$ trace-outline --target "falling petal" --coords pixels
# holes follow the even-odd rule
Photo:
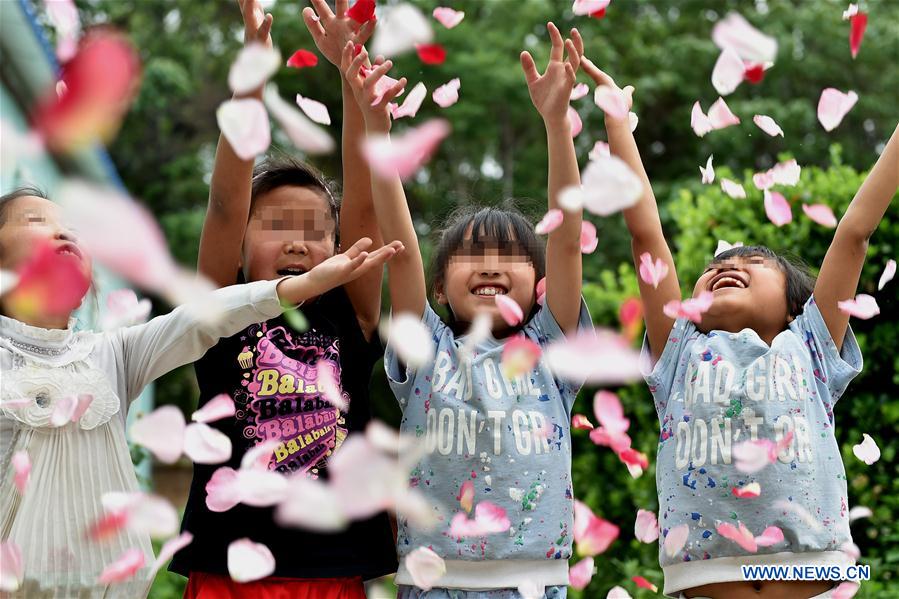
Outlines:
[[[569,106],[567,113],[567,119],[569,124],[572,137],[576,137],[583,129],[583,124],[579,114],[573,107]]]
[[[858,14],[858,4],[850,3],[847,9],[843,12],[842,17],[843,20],[848,20],[854,15]]]
[[[126,581],[133,577],[140,568],[144,566],[145,560],[143,552],[140,549],[132,548],[125,551],[117,560],[106,566],[99,576],[97,581],[101,584],[107,585]]]
[[[306,98],[299,94],[296,95],[296,103],[306,116],[315,122],[324,125],[331,125],[331,119],[326,105],[310,98]]]
[[[629,108],[627,104],[627,99],[622,91],[608,85],[599,85],[594,92],[594,103],[607,114],[615,119],[622,119],[628,117]]]
[[[597,160],[602,157],[607,157],[611,156],[610,148],[608,143],[601,141],[597,141],[592,149],[588,155],[589,160],[593,161]]]
[[[480,537],[493,534],[497,534],[507,531],[511,525],[504,509],[489,502],[481,501],[475,508],[475,515],[474,519],[469,519],[465,512],[459,512],[454,515],[451,521],[448,533],[451,537],[459,539],[464,538]]]
[[[825,88],[821,94],[817,108],[817,116],[820,123],[826,131],[831,131],[836,128],[858,100],[858,95],[853,90],[846,93],[834,88]]]
[[[745,190],[741,184],[725,178],[721,178],[721,188],[728,196],[734,199],[746,199],[746,194]]]
[[[572,13],[578,16],[590,16],[607,8],[611,1],[612,0],[573,0]]]
[[[203,423],[192,423],[186,427],[184,435],[184,453],[196,464],[219,464],[230,459],[232,452],[232,445],[229,437],[223,433]]]
[[[171,405],[164,405],[135,421],[130,428],[129,432],[131,441],[148,449],[161,461],[165,463],[174,463],[181,454],[184,443],[185,425],[184,417],[179,408]]]
[[[855,445],[853,447],[853,452],[856,457],[868,465],[872,465],[879,460],[881,456],[881,452],[874,439],[867,434],[863,432],[863,440],[861,444]]]
[[[450,132],[450,126],[446,120],[436,119],[427,122],[398,136],[371,136],[366,139],[363,148],[363,152],[374,173],[384,178],[397,176],[404,180],[414,174],[434,153],[442,141]]]
[[[503,294],[497,294],[494,297],[499,312],[503,319],[509,326],[514,327],[520,324],[524,317],[522,309],[515,300],[508,296]]]
[[[741,442],[734,446],[732,451],[735,467],[739,471],[746,474],[751,474],[757,472],[773,462],[772,456],[776,455],[774,451],[774,445],[769,439],[759,439]]]
[[[459,78],[455,78],[435,89],[432,95],[433,101],[443,108],[448,108],[457,102],[459,98],[459,91],[461,86],[461,82]]]
[[[232,399],[228,394],[223,393],[213,397],[200,409],[194,412],[191,417],[192,422],[208,423],[235,415],[235,405]]]
[[[11,461],[14,472],[14,483],[20,495],[24,496],[31,470],[31,461],[29,455],[26,450],[18,450],[12,456]]]
[[[550,343],[544,352],[546,362],[552,371],[562,379],[574,381],[583,381],[594,384],[614,384],[634,381],[640,378],[639,354],[623,336],[609,330],[598,329],[594,331],[583,331],[567,338]]]
[[[586,96],[589,92],[589,86],[584,83],[578,83],[573,87],[569,101],[574,101],[582,98]]]
[[[227,550],[227,560],[228,570],[232,580],[240,583],[258,580],[271,575],[275,569],[275,560],[270,550],[263,544],[255,543],[248,538],[243,538],[230,543]],[[365,0],[357,0],[360,2]]]
[[[712,163],[713,159],[713,155],[710,155],[708,159],[705,167],[700,166],[699,168],[701,173],[701,182],[704,184],[710,184],[714,182],[715,177],[715,173],[714,168]]]
[[[708,117],[714,129],[722,129],[740,123],[740,119],[733,114],[730,110],[723,98],[719,98],[710,108],[708,112]]]
[[[828,228],[834,228],[837,224],[837,220],[831,208],[823,204],[808,205],[803,203],[802,208],[804,212],[810,219],[818,224]]]
[[[561,209],[550,209],[535,227],[535,232],[539,235],[548,234],[562,224],[564,215]]]
[[[738,526],[725,522],[717,524],[716,531],[722,536],[736,543],[746,551],[753,553],[757,552],[758,546],[754,537],[742,522],[738,522]]]
[[[467,480],[461,485],[458,497],[457,498],[460,502],[460,506],[468,513],[470,513],[473,507],[474,493],[474,486],[472,480]]]
[[[619,586],[613,586],[606,595],[606,599],[632,599],[631,595],[623,588]]]
[[[639,509],[637,513],[635,524],[635,536],[638,541],[645,543],[651,543],[656,541],[659,536],[659,528],[657,518],[655,513],[647,510]]]
[[[206,505],[209,510],[213,512],[223,512],[230,509],[239,503],[241,494],[237,475],[237,471],[229,467],[221,467],[216,470],[210,478],[205,487],[206,493]]]
[[[580,243],[580,247],[582,254],[590,254],[594,252],[598,245],[598,239],[595,225],[587,220],[583,220],[581,224]]]
[[[855,59],[859,51],[865,32],[868,20],[868,13],[858,12],[850,17],[850,35],[849,39],[852,58]]]
[[[636,585],[639,588],[644,588],[649,590],[654,593],[658,593],[658,587],[650,582],[646,578],[639,576],[633,576],[631,579]]]
[[[259,43],[252,43],[242,48],[230,69],[228,77],[228,83],[231,90],[238,95],[249,93],[261,87],[269,77],[281,67],[281,59],[280,52],[275,48],[271,48]]]
[[[793,159],[779,163],[767,172],[772,178],[774,184],[793,186],[799,182],[801,172],[801,168],[795,159]]]
[[[723,19],[716,23],[712,33],[712,39],[717,46],[722,49],[731,48],[744,60],[763,63],[774,62],[777,54],[778,45],[776,39],[764,34],[753,26],[743,17],[739,13],[731,12]]]
[[[831,599],[850,599],[856,595],[860,587],[860,583],[847,581],[839,583],[832,591]]]
[[[418,547],[405,556],[404,560],[404,564],[410,575],[415,586],[424,591],[429,591],[446,573],[446,566],[444,560],[428,547]]]
[[[506,340],[504,344],[501,359],[501,369],[504,375],[511,380],[515,379],[519,376],[531,371],[535,366],[541,355],[542,351],[540,346],[523,335],[517,335]]]
[[[457,26],[465,17],[465,13],[461,11],[457,11],[451,8],[445,7],[438,7],[433,10],[432,14],[435,19],[448,29],[451,29]]]
[[[310,154],[324,154],[332,152],[335,147],[335,142],[328,132],[305,117],[296,107],[291,105],[280,97],[276,86],[269,84],[265,89],[263,96],[263,101],[271,116],[278,123],[295,147]]]
[[[755,543],[761,547],[768,547],[780,543],[784,541],[784,535],[782,529],[776,526],[769,526],[759,535],[755,537]]]
[[[194,536],[189,532],[184,532],[179,535],[171,539],[164,543],[148,575],[148,579],[153,579],[158,571],[179,551],[192,542]]]
[[[567,188],[561,192],[559,202],[566,211],[578,205],[599,216],[606,216],[633,206],[644,195],[644,186],[641,180],[624,161],[616,156],[598,158],[589,163],[582,173],[582,184],[580,188]]]
[[[430,44],[417,44],[416,49],[418,56],[422,63],[429,65],[439,65],[444,63],[446,58],[447,53],[444,47],[440,44],[436,43]]]
[[[403,3],[391,7],[383,16],[379,18],[372,42],[372,56],[383,55],[389,58],[415,49],[416,45],[431,43],[434,35],[431,23],[418,8],[408,3]]]
[[[885,285],[893,279],[896,273],[897,268],[897,264],[895,260],[889,259],[887,263],[881,276],[878,283],[878,290],[882,290]]]
[[[586,416],[581,414],[573,414],[572,419],[571,428],[579,430],[590,430],[594,429],[594,426]]]
[[[305,476],[294,476],[289,480],[288,489],[285,500],[278,505],[276,516],[277,521],[283,526],[297,527],[323,533],[336,531],[344,529],[348,523],[348,519],[341,509],[341,504],[333,489],[319,479],[312,479]]]
[[[587,505],[575,499],[574,518],[574,540],[576,544],[577,553],[582,556],[594,556],[605,552],[618,536],[620,531],[617,526],[595,515]]]
[[[471,325],[465,335],[462,344],[459,348],[460,357],[464,360],[470,360],[476,347],[490,336],[492,328],[492,320],[489,314],[485,312],[479,312],[475,316]]]
[[[628,115],[629,128],[632,133],[635,131],[638,125],[639,119],[637,114],[633,112],[629,112]]]
[[[712,84],[717,92],[723,96],[732,93],[740,84],[744,79],[744,64],[739,54],[732,47],[725,47],[716,62],[711,77]]]
[[[70,247],[79,254],[63,252],[59,246],[48,239],[36,244],[27,260],[19,266],[16,274],[18,280],[14,288],[6,294],[5,301],[7,308],[17,319],[26,321],[31,318],[48,315],[67,316],[80,305],[90,286],[84,249],[73,244],[64,247]]]
[[[352,7],[346,12],[346,16],[360,24],[363,24],[375,18],[375,14],[376,0],[356,0]]]
[[[313,67],[317,65],[318,61],[317,55],[305,49],[297,49],[287,61],[286,66],[299,69],[307,67]]]
[[[765,190],[764,195],[764,205],[766,214],[769,220],[778,227],[782,226],[792,221],[792,213],[790,205],[782,194]]]
[[[23,579],[23,563],[20,549],[12,540],[5,540],[0,543],[0,591],[9,592],[17,591]]]
[[[44,0],[43,3],[50,21],[57,34],[57,58],[64,63],[71,59],[75,52],[75,43],[81,28],[79,16],[74,0]]]
[[[326,360],[320,360],[316,366],[317,379],[316,380],[317,387],[320,393],[320,397],[335,407],[342,412],[347,412],[349,408],[349,401],[341,392],[341,386],[339,381],[334,363]]]
[[[535,289],[537,303],[542,306],[544,304],[546,289],[546,278],[544,277],[537,282]]]
[[[863,506],[857,506],[850,509],[848,516],[850,523],[857,519],[864,518],[869,518],[873,516],[873,512],[870,508]]]
[[[745,64],[744,79],[752,84],[758,84],[762,82],[765,76],[766,64],[770,65],[771,63],[754,63],[750,62]]]
[[[866,294],[858,294],[855,298],[838,302],[838,308],[853,317],[867,320],[879,314],[880,310],[875,298]]]
[[[760,496],[761,492],[761,485],[757,482],[753,482],[740,487],[732,487],[732,495],[738,498],[756,498]]]
[[[106,513],[104,517],[94,525],[91,535],[96,541],[103,537],[108,536],[125,526],[134,532],[158,539],[170,537],[178,531],[180,517],[169,501],[160,496],[142,492],[107,492],[102,495],[101,502]]]
[[[435,350],[433,340],[429,330],[425,327],[420,318],[408,313],[400,313],[390,318],[389,327],[388,344],[394,348],[402,362],[411,368],[417,368],[427,365],[433,358]]]
[[[772,171],[769,171],[753,174],[753,183],[758,190],[766,190],[773,186],[775,183]]]
[[[77,400],[76,396],[68,395],[57,401],[52,412],[50,420],[50,424],[55,427],[60,427],[66,424],[70,423],[77,404]]]
[[[129,288],[124,288],[111,291],[107,297],[105,313],[101,316],[101,328],[105,331],[110,331],[118,328],[142,323],[146,321],[152,308],[152,304],[149,299],[139,300],[134,290]]]
[[[663,307],[663,313],[670,318],[676,319],[681,318],[686,318],[696,323],[701,322],[702,316],[709,308],[713,300],[713,296],[712,292],[704,291],[696,298],[691,298],[681,301],[677,300],[673,300],[667,303]]]
[[[647,284],[651,285],[657,289],[659,284],[667,275],[669,271],[668,265],[660,258],[653,259],[649,253],[645,252],[640,257],[640,264],[639,271],[641,279]]]
[[[242,99],[228,100],[221,104],[216,113],[218,126],[236,154],[243,160],[251,160],[268,149],[271,141],[268,115],[262,102],[254,98],[244,98]]]
[[[396,108],[391,110],[391,115],[394,120],[405,117],[414,117],[417,113],[427,93],[427,89],[423,83],[419,81],[406,97],[402,104]]]
[[[699,102],[700,101],[696,101],[693,106],[691,114],[691,127],[696,135],[700,137],[703,137],[713,129],[711,121],[703,111]]]
[[[753,122],[766,133],[772,137],[779,136],[784,137],[784,133],[780,126],[770,116],[764,115],[755,115],[753,118]]]
[[[576,589],[583,590],[590,582],[594,573],[594,561],[593,557],[586,557],[569,568],[569,585]]]
[[[594,395],[593,408],[594,414],[600,424],[605,428],[611,431],[618,432],[623,432],[628,430],[630,423],[629,419],[625,418],[622,405],[617,395],[609,391],[601,390]]]

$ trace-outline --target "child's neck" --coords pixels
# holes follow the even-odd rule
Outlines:
[[[21,318],[13,314],[9,316],[29,326],[38,328],[49,329],[68,329],[71,314],[58,316],[41,315],[25,318]]]

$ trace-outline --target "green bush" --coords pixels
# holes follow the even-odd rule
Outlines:
[[[858,291],[876,296],[882,313],[871,321],[851,321],[864,357],[864,370],[850,385],[835,411],[837,438],[841,447],[849,484],[850,506],[869,506],[875,516],[852,523],[853,539],[862,551],[862,563],[871,565],[873,581],[864,584],[857,597],[885,597],[899,582],[899,534],[893,520],[899,512],[899,483],[895,475],[896,434],[899,430],[899,405],[894,394],[899,380],[899,359],[896,351],[899,334],[895,281],[878,293],[877,282],[887,259],[896,256],[899,239],[899,223],[895,201],[870,243]],[[718,185],[703,186],[696,180],[671,186],[670,197],[660,197],[672,246],[684,297],[691,295],[693,284],[712,255],[719,239],[764,245],[802,257],[817,272],[834,232],[810,221],[802,211],[802,203],[822,203],[830,206],[838,217],[843,214],[866,174],[843,164],[839,146],[830,148],[830,168],[804,167],[799,185],[781,190],[793,208],[793,222],[779,228],[770,223],[764,213],[762,194],[752,184],[750,171],[738,176],[722,167],[716,174],[743,182],[748,198],[736,201],[723,194]],[[657,596],[636,586],[629,578],[638,574],[663,587],[656,544],[642,544],[634,539],[633,524],[638,507],[658,511],[654,465],[636,481],[608,448],[594,446],[582,431],[574,431],[573,471],[576,495],[589,504],[597,514],[621,526],[621,536],[597,561],[597,573],[584,593],[571,592],[573,597],[604,597],[610,587],[621,584],[635,599]],[[614,323],[622,300],[638,295],[633,264],[622,264],[617,271],[603,270],[598,279],[585,285],[584,294],[596,323]],[[654,459],[659,425],[651,396],[642,382],[617,390],[630,420],[634,446]],[[862,441],[862,432],[870,434],[884,452],[880,461],[869,467],[853,456],[852,446]],[[575,412],[592,416],[592,389],[587,389],[575,405]]]

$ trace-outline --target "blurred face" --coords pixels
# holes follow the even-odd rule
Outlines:
[[[517,241],[504,246],[493,241],[484,241],[478,244],[473,243],[469,232],[461,247],[450,257],[445,273],[443,284],[436,288],[438,303],[449,306],[458,322],[471,324],[478,313],[485,312],[492,318],[492,331],[500,332],[509,328],[501,316],[495,302],[495,295],[503,294],[516,301],[527,316],[536,301],[536,273],[532,262],[522,246]]]
[[[746,256],[729,258],[711,263],[694,286],[693,298],[705,291],[711,292],[714,298],[710,309],[704,314],[698,328],[706,333],[712,329],[734,332],[749,328],[759,333],[776,333],[784,329],[791,320],[786,299],[786,277],[778,264],[772,259],[760,256]]]
[[[335,223],[330,213],[329,205],[319,192],[311,188],[294,186],[281,186],[261,195],[256,200],[244,239],[242,258],[242,270],[247,281],[272,280],[287,275],[303,274],[333,255],[335,251]]]
[[[5,212],[5,221],[0,228],[0,265],[4,270],[15,271],[30,258],[33,249],[43,242],[49,242],[56,252],[78,262],[86,278],[91,278],[92,262],[90,256],[79,244],[71,228],[66,225],[60,207],[53,202],[36,196],[23,196],[10,201]]]

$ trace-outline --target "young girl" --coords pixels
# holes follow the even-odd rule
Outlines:
[[[681,297],[675,266],[661,227],[657,208],[628,123],[605,116],[611,150],[644,179],[647,195],[624,213],[638,269],[644,252],[664,261],[670,272],[656,288],[640,280],[647,332],[645,347],[655,365],[646,378],[654,398],[662,429],[658,453],[657,480],[660,508],[660,558],[665,576],[664,593],[673,597],[726,599],[747,597],[788,598],[830,597],[830,581],[745,581],[739,566],[758,564],[845,566],[854,562],[843,549],[850,540],[846,478],[834,432],[833,406],[863,366],[858,346],[838,301],[854,298],[869,238],[873,234],[899,187],[899,129],[895,133],[840,222],[816,279],[766,247],[739,247],[717,255],[697,281],[692,295],[711,294],[711,302],[698,323],[666,315],[662,306]],[[765,468],[751,473],[734,467],[739,451],[733,448],[746,441],[768,442],[777,454]],[[585,71],[599,84],[614,86],[614,81],[584,58]],[[685,544],[665,541],[672,531],[689,532]],[[738,498],[741,490],[757,483],[758,498]]]
[[[228,466],[237,468],[246,452],[264,441],[278,440],[268,467],[288,475],[327,477],[327,460],[349,434],[363,430],[371,418],[368,389],[372,368],[382,353],[377,337],[383,270],[373,270],[348,284],[306,301],[301,309],[309,327],[299,332],[285,318],[263,319],[220,342],[195,364],[200,391],[200,407],[220,393],[228,393],[238,406],[235,416],[212,424],[231,438],[234,450]],[[253,162],[240,160],[223,136],[219,142],[199,255],[199,269],[223,287],[238,280],[263,281],[312,270],[338,252],[341,244],[351,245],[362,237],[374,239],[375,254],[385,259],[403,248],[398,242],[383,246],[374,219],[368,170],[359,153],[363,121],[354,99],[344,85],[343,154],[346,198],[340,207],[327,185],[314,169],[292,158],[268,159],[253,172]],[[273,520],[273,509],[239,505],[225,512],[214,512],[206,506],[206,485],[220,465],[196,465],[182,528],[194,534],[194,541],[175,556],[170,569],[190,578],[184,597],[206,598],[279,596],[307,598],[364,599],[363,581],[395,572],[396,562],[390,521],[385,513],[352,524],[340,533],[324,534],[280,526]],[[332,62],[339,62],[344,43],[363,43],[371,33],[373,22],[361,28],[345,16],[348,0],[338,0],[335,15],[324,0],[313,1],[318,14],[307,8],[303,16],[321,52]],[[230,579],[227,554],[230,543],[245,536],[270,548],[276,563],[272,577],[241,585]],[[241,1],[247,40],[270,44],[271,16],[257,23],[258,0]],[[319,396],[316,374],[321,367],[332,368],[350,407],[346,413]]]
[[[100,543],[89,540],[87,529],[105,516],[100,497],[110,492],[135,492],[138,488],[125,435],[126,414],[130,404],[149,382],[173,369],[199,358],[219,338],[231,335],[252,323],[281,314],[281,303],[296,305],[381,266],[387,256],[364,253],[368,240],[300,275],[225,288],[215,292],[217,301],[225,308],[224,318],[215,324],[197,320],[194,311],[178,308],[145,324],[103,333],[73,331],[72,307],[64,314],[26,311],[5,288],[0,303],[0,424],[2,489],[0,493],[0,533],[3,543],[13,543],[20,551],[24,578],[15,597],[120,597],[129,599],[146,596],[151,582],[148,575],[154,558],[149,538],[125,529]],[[0,197],[0,260],[4,269],[15,271],[27,264],[37,247],[51,252],[45,260],[69,262],[70,270],[81,273],[86,284],[91,272],[91,259],[64,224],[57,206],[34,190],[22,189]],[[142,551],[145,564],[131,580],[110,586],[97,582],[101,571],[130,548]],[[71,396],[92,396],[92,401],[77,421],[58,425],[53,417],[59,405]],[[23,496],[13,483],[15,454],[29,457],[32,470]]]
[[[546,586],[546,597],[565,597],[572,538],[572,488],[570,470],[569,421],[578,387],[557,380],[542,361],[520,376],[507,376],[500,365],[505,338],[518,333],[541,346],[592,323],[580,296],[581,282],[580,213],[566,213],[562,224],[549,234],[545,255],[530,223],[516,213],[490,207],[455,218],[439,241],[433,290],[438,302],[446,306],[452,318],[445,324],[428,305],[424,271],[415,232],[400,179],[372,177],[372,186],[378,223],[385,238],[398,238],[408,249],[389,264],[389,286],[393,314],[410,313],[421,318],[436,343],[436,361],[416,371],[405,367],[389,345],[384,359],[388,377],[403,411],[402,432],[423,438],[426,453],[412,474],[412,482],[434,504],[440,528],[432,531],[419,530],[399,515],[398,553],[402,559],[396,579],[400,598],[518,597],[518,586],[527,581]],[[529,53],[521,54],[530,95],[546,126],[549,151],[549,208],[557,208],[560,190],[579,183],[579,172],[566,114],[581,49],[579,34],[564,43],[558,30],[549,23],[553,51],[546,72],[540,76]],[[374,87],[386,69],[380,68],[364,80],[358,72],[366,57],[364,51],[354,59],[352,45],[346,45],[342,66],[363,111],[368,135],[386,135],[391,127],[386,105],[396,93],[394,89],[373,107]],[[458,500],[462,487],[472,485],[474,514],[492,504],[504,510],[510,526],[495,534],[468,534],[455,539],[448,527],[455,514],[467,518]],[[416,589],[405,560],[409,553],[420,547],[429,547],[445,560],[446,572],[433,590]],[[491,334],[476,344],[469,359],[461,358],[459,349],[471,324],[481,313],[489,316]],[[494,300],[498,293],[516,301],[526,316],[520,328],[506,325]],[[547,285],[544,305],[536,304],[535,285],[545,273]]]

